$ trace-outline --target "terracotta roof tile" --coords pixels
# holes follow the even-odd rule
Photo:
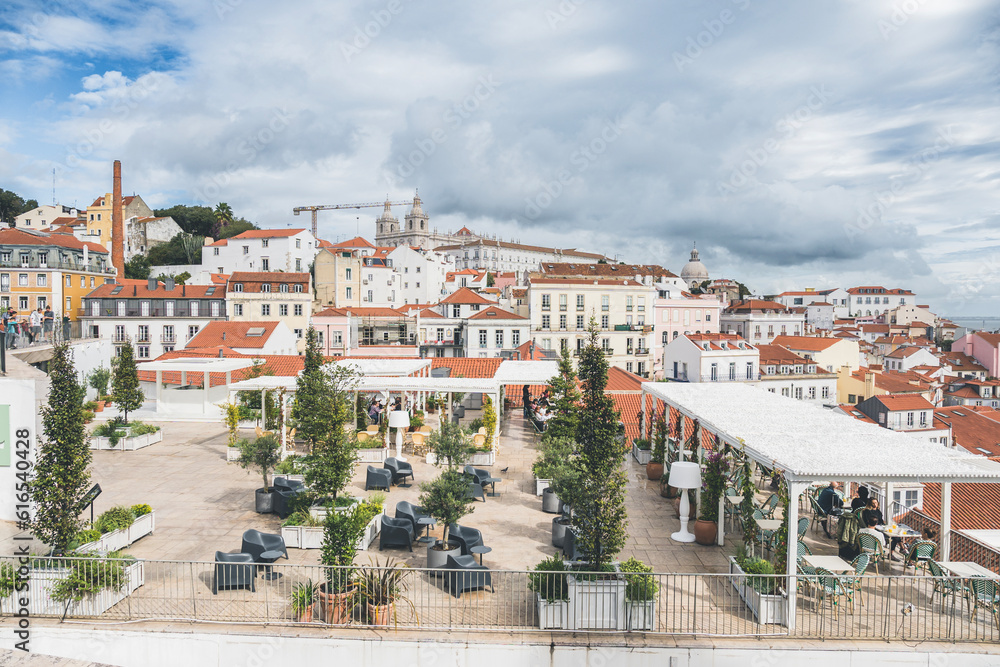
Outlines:
[[[837,344],[842,339],[835,337],[819,337],[778,335],[772,342],[776,345],[780,345],[791,350],[823,351]]]
[[[450,357],[435,358],[432,360],[432,369],[445,368],[451,369],[450,377],[481,378],[493,378],[503,359],[498,358]]]
[[[90,298],[110,298],[116,296],[120,298],[191,299],[198,299],[213,298],[221,300],[225,300],[225,291],[218,285],[176,285],[173,289],[168,291],[162,282],[158,282],[155,291],[149,290],[147,280],[119,280],[115,283],[106,283],[98,286],[86,296]],[[119,294],[113,295],[113,290],[117,287],[124,287]]]
[[[463,287],[452,294],[441,300],[441,304],[462,304],[485,305],[489,305],[494,303],[475,292],[467,287]]]
[[[882,403],[889,411],[910,410],[933,410],[934,406],[926,399],[919,395],[890,395],[875,396],[874,400]]]
[[[983,414],[965,407],[955,406],[935,409],[935,423],[950,426],[952,430],[953,441],[976,455],[995,456],[1000,456],[1000,422],[990,419]]]
[[[248,230],[230,238],[235,239],[270,238],[277,238],[290,237],[305,231],[305,229],[257,229],[253,230]]]
[[[223,345],[233,348],[263,348],[278,325],[279,321],[212,321],[205,325],[199,332],[186,346],[192,348],[205,348]],[[263,335],[252,336],[248,335],[249,329],[263,329]]]
[[[495,306],[491,306],[478,312],[468,318],[470,320],[498,319],[511,320],[524,320],[528,319],[507,311],[503,310]]]

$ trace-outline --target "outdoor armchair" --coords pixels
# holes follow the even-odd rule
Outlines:
[[[396,504],[395,515],[395,519],[404,519],[410,522],[412,528],[415,533],[420,530],[421,526],[417,521],[422,518],[429,518],[429,515],[424,512],[422,508],[407,501],[401,501]]]
[[[910,566],[915,568],[926,567],[929,561],[933,559],[936,554],[937,546],[933,541],[927,540],[918,540],[910,547],[903,564],[904,569]]]
[[[381,522],[381,527],[379,545],[380,551],[387,547],[405,547],[412,552],[412,544],[415,538],[415,530],[409,519],[405,518],[396,518],[383,516]]]
[[[260,562],[260,555],[266,551],[277,551],[282,553],[286,559],[288,558],[287,549],[283,539],[279,534],[273,534],[263,533],[255,529],[249,529],[243,533],[241,552],[251,555],[254,562]]]
[[[296,497],[306,491],[304,483],[279,476],[274,478],[273,483],[274,497],[273,510],[281,519],[285,519],[290,515],[293,502]]]
[[[218,590],[227,590],[245,588],[254,593],[256,576],[254,558],[248,553],[227,553],[217,551],[215,555],[214,577],[212,587],[213,594],[218,594]]]
[[[996,582],[992,580],[980,577],[973,577],[969,581],[972,590],[971,597],[975,612],[980,608],[984,608],[990,611],[999,630],[1000,628],[1000,599]]]
[[[940,593],[942,597],[942,609],[945,597],[949,595],[961,595],[964,599],[969,609],[972,592],[965,584],[963,580],[949,578],[935,560],[928,560],[927,565],[930,573],[934,580],[934,584],[931,596],[931,603],[933,606],[933,601],[936,594]]]
[[[411,464],[405,461],[402,461],[394,457],[389,457],[384,462],[384,469],[391,471],[392,475],[392,483],[397,484],[407,478],[415,479]]]
[[[879,561],[886,558],[886,552],[880,541],[873,535],[862,533],[858,533],[858,542],[860,546],[862,554],[868,554],[871,561],[875,563],[876,574],[880,574],[878,565]]]
[[[391,470],[385,469],[380,469],[368,464],[365,487],[366,491],[373,488],[383,488],[387,491],[391,490],[392,480],[392,474]]]
[[[449,539],[454,541],[461,545],[461,554],[466,556],[471,555],[470,548],[483,545],[482,534],[478,529],[463,526],[453,523],[449,525]]]
[[[485,481],[491,477],[490,472],[476,468],[470,465],[466,465],[464,468],[464,474],[474,479],[478,483],[482,485]]]
[[[462,555],[458,556],[448,555],[446,568],[451,571],[446,574],[446,584],[450,593],[459,599],[464,591],[489,588],[494,593],[489,568],[478,564],[473,555]]]
[[[466,497],[474,499],[480,499],[486,502],[485,492],[481,484],[475,481],[470,481]]]

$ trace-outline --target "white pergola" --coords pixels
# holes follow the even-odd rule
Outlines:
[[[156,392],[157,412],[168,413],[170,406],[179,402],[167,399],[182,395],[176,392],[184,392],[183,397],[192,395],[193,386],[187,383],[187,373],[225,374],[226,387],[231,385],[232,372],[253,366],[253,359],[214,358],[179,358],[148,361],[137,365],[138,370],[156,372]],[[202,395],[196,402],[201,403],[200,413],[206,415],[210,414],[210,409],[214,404],[211,394],[211,375],[203,375]],[[163,372],[180,372],[180,384],[175,388],[165,388],[163,381]],[[182,401],[186,405],[194,405],[195,401]]]
[[[662,410],[661,404],[669,405],[714,434],[723,442],[743,451],[748,457],[766,467],[781,470],[787,483],[790,500],[787,515],[789,544],[797,533],[799,496],[812,483],[833,480],[863,483],[916,483],[935,482],[941,484],[941,560],[948,560],[950,548],[950,506],[951,484],[1000,482],[1000,464],[956,448],[937,445],[815,406],[741,383],[646,383],[642,384],[641,406],[645,415],[649,399],[655,412]],[[794,629],[796,585],[792,581],[788,588],[788,629]],[[796,558],[790,546],[786,571],[789,577],[796,577]],[[720,544],[724,522],[720,521]]]

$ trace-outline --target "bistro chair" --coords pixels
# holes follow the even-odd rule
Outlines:
[[[992,580],[981,577],[974,577],[969,580],[972,591],[971,598],[974,605],[974,612],[981,608],[988,609],[992,615],[997,626],[1000,630],[1000,593],[998,590],[997,583]]]
[[[863,533],[859,533],[858,538],[862,553],[869,555],[870,560],[875,563],[876,574],[879,574],[879,560],[886,559],[886,553],[880,541],[873,535]]]
[[[771,541],[774,531],[761,529],[756,525],[756,521],[766,518],[762,510],[758,508],[753,510],[752,516],[757,532],[757,538],[764,548],[770,551],[771,547]]]
[[[837,605],[840,598],[845,598],[850,605],[850,611],[853,615],[854,610],[853,605],[853,591],[846,588],[838,577],[825,568],[819,567],[816,570],[816,581],[817,600],[821,605],[824,599],[831,599],[833,605]]]
[[[845,587],[849,587],[852,592],[857,594],[861,606],[864,607],[864,598],[861,594],[862,586],[862,578],[865,574],[870,560],[869,554],[865,553],[860,553],[851,563],[855,571],[854,576],[848,575],[841,577],[841,582]]]
[[[769,519],[773,517],[774,510],[778,506],[780,499],[777,494],[773,494],[759,507],[763,513],[764,517]]]
[[[356,433],[357,441],[360,444],[364,443],[370,440],[371,436],[367,431],[360,431]]]
[[[917,540],[911,547],[905,558],[903,565],[904,571],[906,567],[915,567],[915,573],[918,568],[926,568],[929,562],[933,559],[936,554],[937,546],[935,542],[928,540]]]
[[[961,595],[964,599],[971,615],[970,601],[972,594],[970,590],[961,579],[950,578],[935,560],[927,560],[927,564],[930,574],[934,579],[934,583],[931,598],[931,605],[933,605],[934,596],[939,593],[942,595],[941,601],[942,609],[947,595]]]
[[[821,525],[827,519],[828,515],[822,508],[814,497],[810,496],[809,500],[813,510],[812,526],[815,530],[816,525]]]
[[[807,517],[801,517],[798,519],[797,534],[798,538],[803,538],[810,524],[810,519]]]

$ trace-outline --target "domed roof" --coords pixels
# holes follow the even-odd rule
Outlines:
[[[704,264],[700,261],[698,252],[695,245],[691,252],[690,261],[683,266],[681,273],[681,277],[684,282],[690,286],[699,284],[709,279],[709,274],[707,269]]]

